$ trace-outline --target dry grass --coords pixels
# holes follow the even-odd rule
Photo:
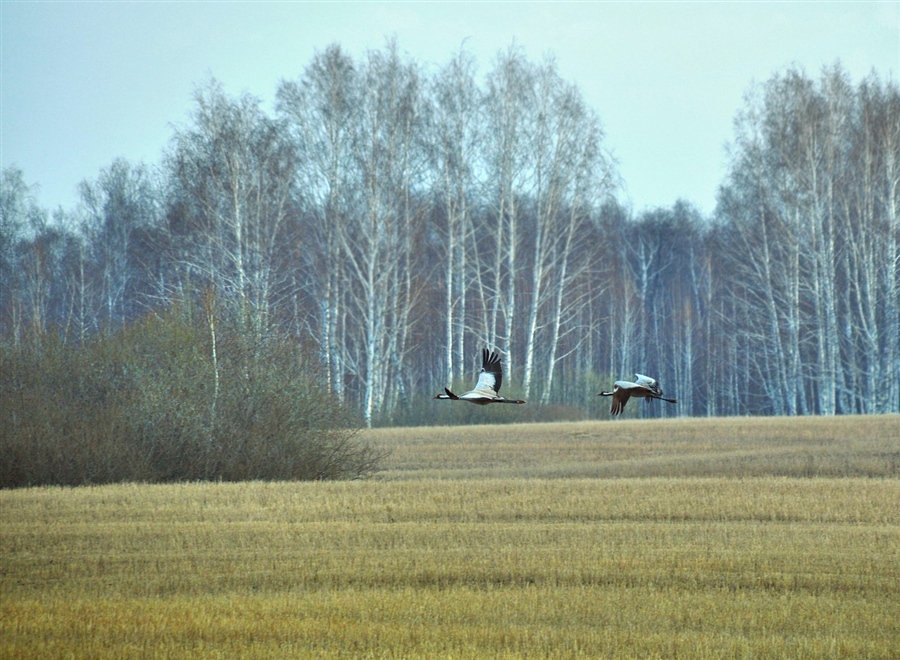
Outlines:
[[[716,420],[647,422],[432,429],[441,442],[429,442],[426,429],[371,432],[394,449],[384,480],[358,482],[126,485],[71,489],[47,488],[0,492],[0,658],[372,657],[678,657],[891,658],[900,646],[900,480],[894,478],[750,476],[765,467],[773,475],[791,474],[796,456],[811,452],[820,467],[846,465],[849,475],[900,450],[900,425],[896,418],[841,420]],[[661,476],[608,479],[539,477],[592,473],[591,460],[619,465],[608,474],[620,477],[657,470]],[[733,468],[738,451],[752,457],[744,471]],[[679,464],[693,474],[726,476],[674,477]],[[463,478],[467,459],[475,476]]]
[[[812,477],[831,476],[900,477],[900,415],[788,418],[683,418],[668,420],[636,420],[485,426],[473,428],[431,427],[370,430],[366,437],[392,453],[381,476],[389,478],[578,477],[726,476],[731,477],[772,476]]]

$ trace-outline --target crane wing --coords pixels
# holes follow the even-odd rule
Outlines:
[[[662,391],[657,380],[651,377],[641,374],[635,373],[636,379],[636,384],[645,388],[658,395],[662,396]]]
[[[500,359],[496,352],[490,352],[486,348],[482,350],[483,359],[481,372],[474,390],[488,390],[495,393],[499,393],[502,381],[502,371]]]
[[[610,414],[614,416],[622,413],[627,402],[630,397],[630,392],[635,386],[635,384],[622,381],[616,381],[612,398]]]
[[[641,384],[650,387],[658,386],[658,381],[653,378],[639,373],[635,373],[636,380],[634,381],[638,384]]]

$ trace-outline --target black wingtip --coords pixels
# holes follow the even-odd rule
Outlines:
[[[489,373],[493,375],[495,381],[493,385],[494,392],[499,394],[503,380],[503,376],[501,362],[499,354],[495,351],[491,351],[483,347],[483,362],[481,371]]]
[[[489,367],[493,367],[500,364],[500,358],[496,351],[492,351],[487,348],[482,348],[482,370],[489,371]]]

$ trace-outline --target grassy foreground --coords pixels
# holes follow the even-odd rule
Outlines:
[[[900,642],[900,418],[896,417],[772,420],[694,420],[386,430],[371,431],[373,441],[394,449],[382,479],[359,482],[133,485],[0,491],[0,658],[374,657],[681,657],[893,658]]]

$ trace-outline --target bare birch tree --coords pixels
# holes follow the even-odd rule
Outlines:
[[[517,47],[512,46],[504,53],[499,54],[493,70],[488,75],[486,85],[486,126],[485,157],[489,191],[487,202],[491,227],[486,227],[478,246],[485,251],[478,263],[478,275],[482,280],[480,286],[485,307],[485,328],[483,340],[487,345],[498,346],[504,351],[511,372],[517,363],[513,351],[514,329],[519,323],[517,312],[518,278],[521,274],[518,249],[522,238],[520,234],[521,203],[532,184],[531,157],[529,136],[534,127],[535,89],[535,70]]]
[[[461,50],[438,74],[431,87],[432,111],[430,150],[438,212],[442,224],[441,228],[444,287],[445,340],[444,355],[447,385],[452,386],[454,379],[462,378],[467,355],[473,351],[466,351],[467,320],[466,315],[470,279],[468,250],[473,229],[472,207],[477,185],[475,178],[481,140],[482,120],[479,91],[474,77],[475,61],[471,55]]]
[[[213,81],[196,93],[192,124],[176,131],[168,164],[174,180],[175,199],[170,211],[170,226],[187,240],[182,261],[186,269],[213,283],[224,297],[236,301],[256,332],[262,332],[269,319],[269,308],[276,273],[273,259],[284,220],[290,214],[297,156],[284,128],[261,112],[259,100],[246,93],[237,99],[228,98],[219,82]]]
[[[316,54],[299,81],[282,81],[277,94],[277,109],[287,120],[301,159],[298,171],[298,186],[303,196],[305,242],[297,247],[297,261],[302,274],[297,287],[306,291],[310,304],[317,308],[306,328],[315,337],[326,372],[329,388],[344,400],[344,378],[346,355],[341,337],[346,317],[347,292],[342,285],[347,275],[341,254],[340,229],[353,209],[351,187],[355,185],[354,143],[355,127],[360,120],[361,85],[354,61],[335,44]]]
[[[144,165],[132,165],[123,159],[117,159],[109,167],[102,170],[95,181],[84,180],[79,185],[81,229],[90,249],[89,258],[99,278],[97,289],[103,302],[103,309],[100,318],[117,324],[134,317],[139,304],[138,297],[143,277],[140,260],[142,255],[136,253],[136,236],[144,228],[157,224],[157,207],[159,196],[151,181],[149,173]]]
[[[900,92],[895,85],[884,85],[873,76],[861,83],[857,92],[857,108],[853,130],[853,185],[847,201],[850,221],[847,236],[849,270],[847,290],[851,296],[851,305],[857,316],[853,328],[853,347],[859,354],[853,365],[858,377],[854,379],[855,410],[868,413],[895,411],[900,405],[900,270],[900,216]]]
[[[353,320],[352,334],[347,338],[353,348],[347,366],[362,384],[362,410],[367,424],[384,411],[384,403],[396,387],[403,388],[405,374],[395,369],[398,362],[394,357],[404,355],[410,327],[414,289],[412,280],[417,224],[422,218],[416,207],[415,189],[422,175],[422,157],[416,134],[420,118],[421,75],[413,64],[402,60],[393,41],[382,51],[370,51],[362,72],[364,83],[353,153],[358,195],[351,210],[339,227],[340,257],[346,269],[345,285],[349,290],[348,314]]]
[[[585,106],[578,90],[560,79],[553,61],[548,59],[538,73],[538,98],[534,153],[533,194],[534,200],[530,294],[525,335],[523,378],[524,396],[530,396],[539,336],[546,367],[542,401],[549,402],[554,370],[564,318],[583,301],[575,294],[571,282],[587,268],[593,256],[590,242],[576,249],[576,240],[588,238],[587,224],[592,208],[613,188],[611,166],[601,148],[601,134],[598,120]]]
[[[738,230],[741,241],[733,256],[734,267],[756,285],[742,288],[746,328],[760,337],[750,354],[769,393],[775,413],[802,414],[809,412],[824,414],[861,411],[885,392],[896,393],[895,387],[877,385],[883,368],[894,371],[894,358],[875,353],[894,355],[890,337],[897,336],[895,293],[876,282],[897,281],[896,225],[891,226],[891,204],[896,205],[896,188],[890,185],[892,166],[883,169],[875,163],[896,161],[896,121],[888,112],[878,119],[877,105],[865,101],[865,86],[855,93],[839,66],[824,70],[818,83],[795,69],[765,82],[738,121],[737,158],[723,192],[721,211]],[[765,333],[753,322],[766,317]],[[876,126],[888,131],[875,139]]]

